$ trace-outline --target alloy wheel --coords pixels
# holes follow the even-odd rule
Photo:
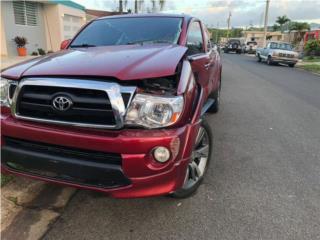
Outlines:
[[[205,128],[201,126],[198,132],[197,139],[196,137],[195,145],[194,149],[192,153],[192,157],[187,169],[186,177],[184,183],[183,188],[190,188],[193,186],[201,179],[205,172],[209,156],[210,150],[210,146],[209,137],[207,132]]]

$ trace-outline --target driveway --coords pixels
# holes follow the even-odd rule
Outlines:
[[[281,66],[268,66],[258,62],[253,58],[243,55],[229,54],[223,56],[222,110],[216,115],[209,115],[208,119],[214,131],[214,156],[205,180],[197,194],[188,199],[178,200],[165,197],[123,200],[108,198],[102,194],[86,191],[78,191],[65,209],[61,216],[44,238],[49,240],[68,239],[191,239],[279,239],[283,240],[320,239],[320,77],[304,71]]]

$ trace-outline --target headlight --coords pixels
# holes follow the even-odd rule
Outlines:
[[[184,103],[182,96],[170,97],[167,96],[165,97],[143,94],[137,94],[134,98],[129,107],[126,114],[125,123],[128,125],[139,126],[143,126],[149,128],[156,128],[165,127],[174,124],[179,118],[182,112]]]
[[[0,89],[1,87],[0,94],[0,105],[3,106],[9,107],[9,87],[10,85],[9,80],[2,78],[0,80]]]

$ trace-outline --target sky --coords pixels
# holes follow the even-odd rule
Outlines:
[[[231,26],[234,27],[262,26],[264,21],[264,13],[266,2],[266,0],[166,0],[163,12],[172,13],[185,13],[199,18],[210,27],[216,27],[225,28],[227,25],[227,20],[229,12],[231,12]],[[277,16],[287,15],[291,20],[298,21],[314,22],[320,24],[320,0],[270,0],[269,17],[268,25],[274,25]],[[119,0],[73,0],[89,9],[108,10],[117,10]],[[143,10],[145,13],[149,9],[151,9],[151,0],[143,0]],[[127,0],[127,9],[134,9],[134,0]]]

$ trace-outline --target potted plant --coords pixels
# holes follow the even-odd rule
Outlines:
[[[26,38],[25,37],[21,37],[17,36],[12,40],[16,43],[17,47],[18,55],[21,56],[25,56],[27,55],[27,51],[25,47],[26,44],[28,43]]]

